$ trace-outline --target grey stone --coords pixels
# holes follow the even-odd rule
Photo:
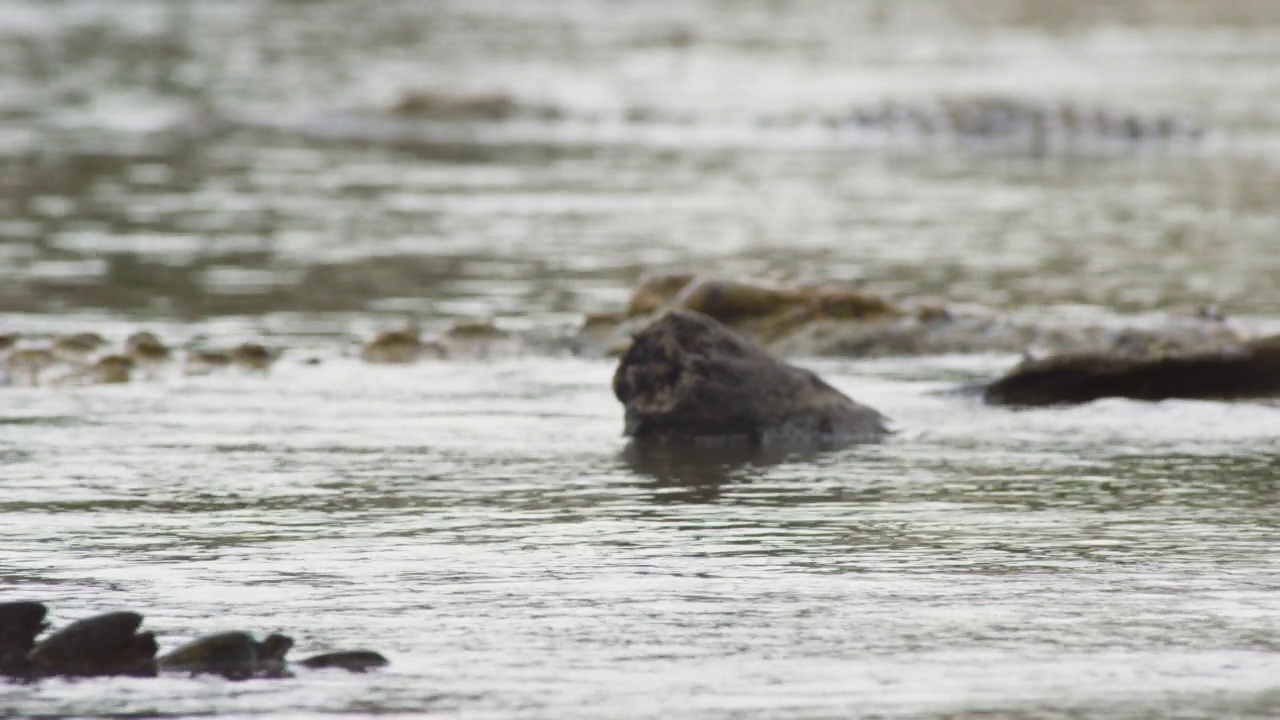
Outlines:
[[[626,409],[624,433],[637,441],[656,441],[764,445],[809,444],[833,445],[878,439],[889,432],[884,415],[847,397],[812,372],[778,361],[757,345],[708,316],[687,310],[672,310],[637,333],[614,375],[613,392]]]

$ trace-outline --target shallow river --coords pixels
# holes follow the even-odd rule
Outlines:
[[[411,317],[436,330],[454,319],[489,317],[510,330],[556,334],[588,312],[619,309],[644,271],[691,269],[731,276],[852,281],[881,292],[1059,314],[1179,311],[1210,303],[1252,327],[1280,329],[1280,11],[1273,2],[712,2],[21,2],[5,0],[0,12],[0,328],[35,338],[90,328],[117,342],[143,326],[178,344],[224,345],[254,338],[286,352],[270,375],[164,376],[114,387],[0,387],[0,599],[44,599],[57,625],[106,609],[139,609],[164,648],[221,628],[292,633],[299,654],[367,645],[389,656],[391,667],[365,676],[308,671],[291,680],[115,679],[0,685],[0,715],[291,716],[417,712],[444,717],[1262,717],[1280,715],[1279,406],[1262,404],[1096,402],[1079,408],[1007,412],[948,390],[1004,371],[1013,356],[799,360],[895,421],[888,441],[815,455],[709,459],[639,455],[624,446],[608,361],[539,353],[388,368],[357,361],[356,342]],[[1203,142],[1099,153],[1024,153],[828,132],[802,119],[868,104],[986,94],[1181,116],[1209,130]],[[523,105],[556,108],[538,121],[381,125],[378,113],[405,91],[508,94]]]

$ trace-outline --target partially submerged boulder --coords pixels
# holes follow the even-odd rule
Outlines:
[[[0,676],[21,674],[25,672],[29,664],[27,657],[35,644],[35,638],[48,626],[44,621],[46,609],[42,603],[27,601],[0,602]]]
[[[985,388],[984,401],[998,405],[1031,406],[1078,404],[1111,397],[1151,401],[1177,398],[1223,400],[1259,398],[1280,396],[1280,336],[1258,339],[1218,351],[1139,357],[1100,353],[1075,353],[1025,361]]]
[[[386,109],[391,115],[405,119],[444,122],[501,122],[519,118],[551,120],[561,117],[562,110],[554,106],[527,102],[501,92],[450,92],[446,90],[418,89],[404,92]]]
[[[363,672],[388,665],[387,659],[376,651],[362,650],[340,651],[319,654],[300,661],[301,665],[310,669],[323,669],[334,668],[346,670],[350,672]]]
[[[152,632],[138,632],[143,619],[139,613],[124,611],[101,614],[78,621],[59,630],[37,644],[27,655],[31,674],[41,676],[147,675],[153,673],[152,662],[158,647]]]
[[[710,442],[743,443],[756,446],[780,444],[834,444],[878,439],[888,432],[884,415],[850,399],[810,371],[785,364],[707,315],[686,310],[672,310],[636,334],[618,367],[613,380],[614,394],[626,407],[625,434],[638,441]]]
[[[243,679],[256,676],[277,676],[285,673],[285,655],[293,644],[292,638],[278,634],[271,634],[262,642],[255,640],[251,634],[241,631],[231,631],[200,637],[158,658],[157,665],[160,670],[196,674],[215,674],[234,679]]]

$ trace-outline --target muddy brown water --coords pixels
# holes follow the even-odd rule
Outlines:
[[[384,369],[354,359],[355,341],[416,316],[429,330],[459,318],[493,317],[505,328],[555,335],[587,312],[620,308],[641,273],[691,268],[728,276],[846,280],[898,296],[932,295],[1046,316],[1178,311],[1210,303],[1250,327],[1279,329],[1280,217],[1280,16],[1273,2],[682,2],[122,2],[0,2],[0,330],[39,336],[94,328],[116,343],[141,326],[193,346],[259,339],[288,351],[270,376],[176,374],[116,387],[0,387],[0,593],[50,602],[56,625],[105,609],[138,608],[167,649],[197,634],[236,628],[294,634],[299,654],[366,645],[388,654],[392,667],[369,675],[311,672],[292,680],[116,679],[0,686],[0,714],[207,716],[423,713],[448,717],[1266,717],[1280,712],[1280,568],[1276,563],[1279,409],[1267,404],[1100,402],[1072,409],[1005,412],[947,390],[1003,371],[1015,358],[802,359],[846,392],[892,416],[899,432],[885,443],[817,454],[738,457],[651,456],[626,451],[607,361],[538,354]],[[990,95],[1169,114],[1211,129],[1202,144],[1035,154],[842,133],[808,121],[864,104]],[[373,111],[416,89],[499,94],[557,111],[535,121],[389,125]]]

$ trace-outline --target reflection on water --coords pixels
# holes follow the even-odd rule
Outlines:
[[[428,330],[454,317],[490,317],[539,332],[621,305],[645,270],[844,280],[902,296],[928,295],[1018,309],[1084,304],[1123,312],[1209,303],[1276,323],[1280,15],[1269,0],[714,2],[611,4],[595,0],[206,3],[5,1],[0,10],[0,330],[46,335],[93,328],[115,343],[143,325],[175,344],[231,346],[247,338],[290,349],[270,375],[165,376],[120,387],[0,387],[0,592],[50,602],[58,625],[103,609],[140,608],[166,648],[216,629],[286,630],[302,654],[358,645],[384,650],[393,666],[365,677],[312,673],[287,682],[237,684],[179,678],[0,685],[0,709],[20,716],[425,713],[477,717],[674,717],[1270,716],[1277,714],[1276,449],[1280,410],[1270,404],[1096,402],[1082,407],[1004,412],[947,389],[1004,371],[1011,357],[817,362],[839,389],[893,417],[902,431],[884,443],[819,452],[717,457],[626,448],[607,363],[544,356],[378,368],[355,361],[351,338],[418,318]],[[817,122],[860,106],[946,97],[1019,97],[1172,115],[1212,129],[1206,145],[1103,154],[981,152],[909,136],[881,145]],[[411,91],[506,96],[538,116],[428,123],[387,138],[379,114]]]
[[[732,480],[749,478],[769,467],[790,462],[802,463],[811,462],[832,449],[820,447],[757,447],[734,445],[721,446],[631,443],[625,446],[622,456],[628,467],[637,474],[652,476],[656,500],[683,502],[711,502],[720,498],[720,486]]]

